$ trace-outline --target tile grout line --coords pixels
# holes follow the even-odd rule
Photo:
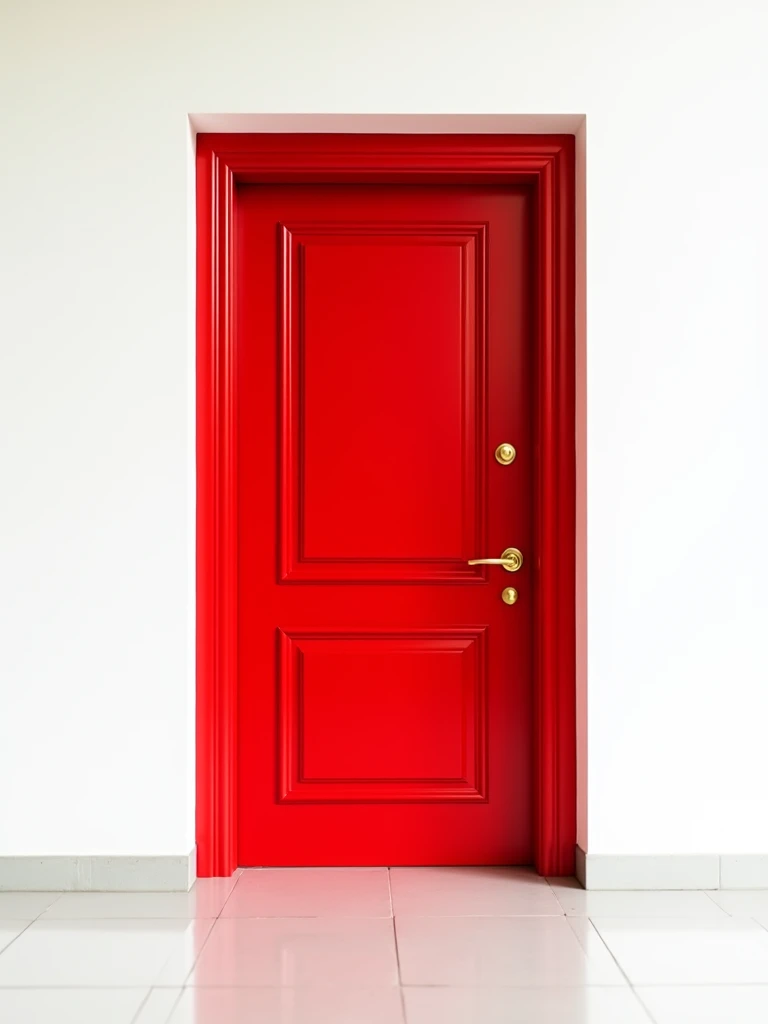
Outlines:
[[[394,911],[392,891],[391,880],[391,868],[387,867],[387,872],[388,892],[390,915],[394,921]]]
[[[232,897],[240,881],[244,877],[242,872],[236,879],[231,889],[214,920],[218,920],[221,916],[226,906]]]
[[[646,988],[662,989],[671,988],[697,988],[715,989],[746,988],[757,988],[764,989],[768,988],[768,983],[761,981],[752,981],[754,982],[743,981],[735,982],[731,981],[709,982],[690,982],[668,981],[666,982],[645,982],[639,987]]]
[[[654,1022],[656,1024],[656,1019],[652,1014],[650,1009],[644,1001],[639,993],[632,986],[631,990],[633,994],[638,1001],[643,1010],[647,1015],[650,1021]]]
[[[566,917],[568,916],[566,909],[553,887],[550,881],[548,876],[544,876],[545,881],[556,901],[561,910],[561,914]]]
[[[638,1002],[650,1021],[655,1023],[655,1019],[652,1015],[650,1011],[637,992],[633,984],[610,947],[603,936],[592,917],[587,916],[587,920],[600,939],[604,947],[614,962],[628,986],[633,995]]]
[[[60,892],[55,894],[55,898],[34,917],[29,921],[27,923],[25,927],[6,945],[0,950],[0,956],[4,953],[35,923],[60,899],[63,894],[64,893]]]
[[[56,905],[61,899],[64,894],[63,892],[56,893],[56,898],[34,919],[39,920],[43,915],[48,913],[54,905]]]
[[[131,1024],[139,1024],[141,1015],[149,1000],[153,991],[153,987],[151,985],[144,997],[141,1001],[134,1015],[131,1019]],[[170,1021],[170,1015],[166,1020],[166,1024],[169,1019]],[[175,1009],[175,1003],[171,1010]]]
[[[398,986],[403,1024],[407,1023],[404,990],[402,979],[396,921],[394,911],[391,881],[391,868],[387,867],[387,875],[390,910],[392,923],[394,943],[396,959]]]
[[[31,921],[27,922],[24,928],[6,945],[0,950],[0,957],[34,924],[37,919],[37,917]]]
[[[730,918],[734,916],[727,911],[717,903],[712,896],[710,891],[706,890],[699,890],[704,892],[704,894],[722,913]],[[719,889],[716,891],[720,891]]]
[[[193,924],[199,920],[211,920],[211,925],[201,946],[196,955],[184,980],[180,986],[177,996],[166,1019],[166,1023],[170,1021],[186,990],[191,987],[188,983],[194,969],[210,939],[216,924],[221,917],[224,908],[230,899],[242,876],[240,873],[236,879],[231,889],[215,917],[211,919],[192,918],[189,923]],[[136,1015],[132,1020],[131,1024],[141,1024],[141,1013],[155,988],[173,988],[177,986],[157,986],[153,985],[139,1008]]]
[[[237,877],[230,891],[219,910],[218,914],[212,919],[212,923],[202,944],[184,980],[177,1000],[172,1009],[171,1016],[186,989],[190,987],[188,983],[190,978],[212,935],[217,923],[221,918],[223,911],[233,894],[243,876],[242,872]]]

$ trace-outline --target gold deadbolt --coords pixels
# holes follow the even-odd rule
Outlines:
[[[503,551],[500,558],[485,558],[468,560],[469,565],[483,564],[494,565],[501,565],[506,571],[515,572],[519,570],[523,563],[523,556],[520,550],[513,547],[509,547]]]
[[[518,593],[516,589],[511,587],[509,587],[502,590],[501,595],[503,601],[508,605],[514,604],[518,599]]]
[[[516,456],[516,450],[511,444],[505,443],[501,443],[496,449],[494,454],[497,461],[503,465],[508,465],[512,463]]]

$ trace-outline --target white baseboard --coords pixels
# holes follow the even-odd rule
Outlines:
[[[196,878],[196,848],[186,855],[152,856],[41,856],[0,857],[0,891],[100,891],[104,892],[135,891],[144,892],[189,891]]]
[[[768,855],[613,855],[589,854],[576,847],[576,877],[585,889],[598,890],[635,890],[768,889]]]
[[[156,892],[189,891],[196,878],[196,848],[187,855],[118,857],[96,856],[0,857],[0,891],[51,891]],[[768,889],[768,855],[612,855],[588,854],[576,846],[576,877],[585,889],[630,890]]]
[[[768,855],[724,855],[720,857],[721,865],[721,889],[768,889]]]

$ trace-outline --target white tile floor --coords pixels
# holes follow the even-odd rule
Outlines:
[[[0,1020],[5,1024],[349,1024],[658,1024],[762,1024],[768,1021],[768,892],[584,892],[570,880],[546,880],[518,868],[337,869],[249,870],[230,880],[200,880],[190,894],[0,893]]]

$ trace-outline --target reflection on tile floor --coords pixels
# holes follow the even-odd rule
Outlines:
[[[5,1024],[366,1024],[723,1024],[763,1024],[768,1018],[768,892],[585,892],[569,879],[543,879],[521,868],[382,868],[378,869],[253,869],[226,880],[202,880],[188,894],[0,893],[0,1020]]]

